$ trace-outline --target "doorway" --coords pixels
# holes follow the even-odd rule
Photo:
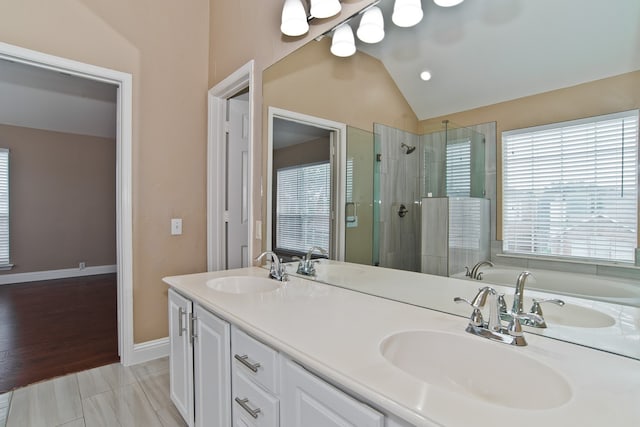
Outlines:
[[[255,114],[254,91],[254,62],[250,61],[214,87],[209,92],[209,119],[207,161],[207,261],[208,272],[250,266],[253,256],[252,243],[253,229],[253,203],[252,199],[254,192],[253,174],[254,166],[254,136],[255,128],[253,123]]]
[[[281,251],[283,255],[298,255],[313,246],[325,244],[331,259],[344,261],[345,235],[346,143],[346,124],[285,110],[269,106],[268,122],[267,197],[267,250]],[[283,183],[290,174],[296,174],[292,182],[297,181],[303,184],[295,190],[299,195],[311,189],[313,194],[304,195],[305,200],[313,202],[291,207],[280,193],[277,201],[274,193],[278,192],[277,183],[279,174]],[[284,160],[278,166],[276,150],[292,150],[285,145],[301,147],[305,158],[294,168]],[[326,237],[318,226],[317,218],[328,223]],[[286,223],[277,224],[286,215],[285,211],[295,213],[288,215],[293,220]],[[280,240],[289,239],[291,244],[277,242],[280,234]],[[324,219],[325,214],[315,215],[314,212],[326,212],[329,218]],[[279,203],[282,207],[282,216],[277,212]],[[295,235],[292,241],[289,235],[292,230]],[[323,141],[326,141],[326,150],[322,149]],[[295,140],[302,144],[292,144]],[[301,158],[299,153],[294,157]],[[329,184],[321,184],[328,180]]]
[[[22,48],[4,43],[0,43],[0,58],[10,62],[23,64],[113,85],[117,88],[116,113],[116,195],[116,250],[118,350],[122,364],[128,366],[144,360],[144,356],[134,351],[133,336],[132,265],[132,199],[131,195],[132,185],[131,161],[132,129],[132,75]]]

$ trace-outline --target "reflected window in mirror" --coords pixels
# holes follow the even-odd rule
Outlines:
[[[446,146],[446,192],[448,197],[468,197],[471,193],[471,139],[462,139],[464,140],[450,141]]]
[[[505,253],[587,259],[634,263],[637,234],[637,160],[638,110],[626,112],[511,131],[503,133],[503,249]]]
[[[310,164],[278,169],[276,175],[276,184],[277,190],[275,247],[279,252],[305,253],[310,247],[317,246],[329,248],[330,234],[331,191],[331,173],[330,162],[316,164]]]

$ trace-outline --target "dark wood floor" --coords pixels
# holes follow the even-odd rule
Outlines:
[[[119,361],[117,350],[117,280],[115,274],[107,274],[0,286],[0,393],[46,379]]]

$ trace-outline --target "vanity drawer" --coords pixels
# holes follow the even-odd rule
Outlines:
[[[251,337],[237,328],[233,327],[231,343],[233,368],[234,372],[239,371],[245,374],[249,377],[263,386],[268,390],[274,393],[278,393],[278,365],[277,361],[278,353],[274,350]]]
[[[279,425],[279,400],[249,379],[243,372],[236,370],[233,375],[233,383],[232,387],[233,391],[232,410],[233,414],[234,426],[275,427]]]

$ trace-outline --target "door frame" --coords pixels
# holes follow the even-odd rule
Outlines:
[[[331,152],[335,170],[332,170],[332,174],[335,178],[335,183],[332,189],[332,200],[334,208],[333,217],[334,230],[332,243],[335,250],[334,259],[344,262],[345,250],[345,204],[346,182],[346,160],[347,128],[346,124],[279,108],[269,106],[268,111],[267,171],[266,214],[266,250],[272,250],[272,244],[273,234],[272,230],[273,218],[272,212],[273,172],[273,123],[276,118],[299,123],[332,131],[331,144]]]
[[[249,213],[248,236],[248,255],[250,264],[253,257],[253,198],[254,188],[253,184],[254,168],[254,136],[255,126],[254,122],[255,112],[255,61],[251,60],[208,91],[207,189],[207,271],[216,271],[222,269],[224,265],[226,246],[224,228],[225,191],[220,191],[226,185],[226,173],[225,166],[226,152],[225,148],[226,134],[227,100],[245,89],[249,89],[249,132],[248,209]]]
[[[69,74],[79,77],[111,84],[117,86],[116,133],[116,237],[117,259],[117,285],[118,349],[121,363],[126,366],[136,363],[133,333],[133,294],[132,285],[133,281],[132,206],[132,74],[92,65],[0,42],[0,58],[36,67]]]

